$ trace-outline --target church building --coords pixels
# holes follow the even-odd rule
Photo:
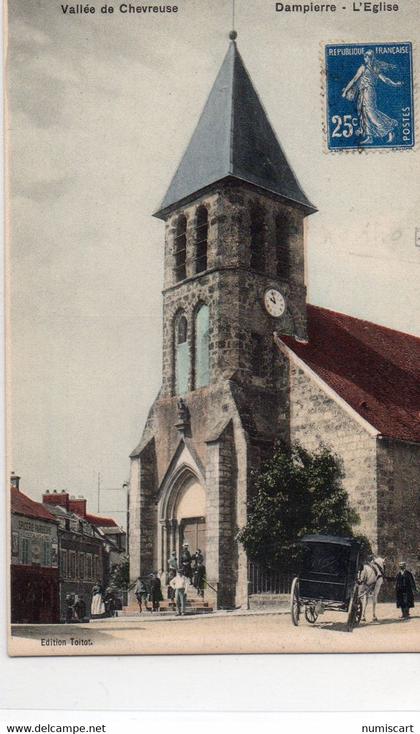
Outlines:
[[[193,135],[156,216],[165,222],[162,388],[150,411],[140,442],[131,455],[130,502],[130,578],[165,569],[172,550],[179,555],[184,542],[203,551],[209,588],[206,593],[216,607],[229,608],[248,605],[248,560],[235,534],[245,524],[251,472],[258,469],[278,439],[297,440],[310,449],[325,444],[342,457],[345,473],[344,485],[361,519],[360,532],[367,533],[375,550],[395,564],[402,557],[419,572],[420,451],[419,390],[420,339],[307,304],[305,278],[305,218],[317,211],[300,186],[273,130],[240,55],[232,31],[230,46]]]

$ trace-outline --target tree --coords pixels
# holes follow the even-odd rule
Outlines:
[[[115,587],[119,589],[124,589],[128,588],[129,584],[129,559],[125,554],[117,564],[113,565],[109,581],[109,585]]]
[[[353,537],[353,527],[360,522],[359,516],[349,504],[348,495],[342,485],[343,472],[340,459],[324,447],[311,453],[298,444],[287,447],[282,444],[276,444],[272,458],[263,464],[261,472],[253,474],[251,498],[248,504],[248,523],[238,534],[238,539],[244,546],[249,558],[269,568],[290,570],[296,565],[299,554],[298,539],[308,533]],[[364,543],[368,545],[367,539],[363,538]]]

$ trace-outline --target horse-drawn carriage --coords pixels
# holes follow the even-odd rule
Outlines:
[[[328,610],[347,612],[347,628],[350,632],[360,621],[363,609],[359,591],[358,579],[360,544],[356,539],[321,535],[306,535],[300,542],[303,552],[302,566],[300,574],[293,580],[291,592],[291,613],[293,624],[298,625],[302,608],[308,622],[312,624],[316,622],[319,615]]]

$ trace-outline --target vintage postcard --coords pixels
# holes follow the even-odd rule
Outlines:
[[[95,0],[81,4],[47,0],[12,0],[7,7],[7,393],[10,656],[114,654],[420,652],[420,298],[418,102],[416,98],[420,62],[418,0],[391,2],[289,3],[270,0],[172,0],[166,4]]]

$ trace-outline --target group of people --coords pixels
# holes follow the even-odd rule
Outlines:
[[[74,621],[81,622],[85,621],[86,615],[86,604],[82,595],[76,594],[67,594],[65,600],[65,619],[66,623],[70,623]]]
[[[112,617],[117,616],[117,607],[121,608],[117,602],[117,598],[114,590],[109,586],[104,592],[100,584],[96,584],[93,588],[92,592],[91,613],[91,618],[96,619],[104,617]]]
[[[135,585],[134,591],[139,607],[140,614],[143,610],[154,612],[160,610],[160,603],[163,599],[161,581],[157,572],[149,573],[149,582],[148,586],[143,578],[139,577],[138,578]],[[151,608],[148,607],[148,601],[151,601]]]
[[[168,561],[167,588],[167,599],[175,605],[177,615],[181,616],[185,614],[188,587],[193,584],[199,596],[204,597],[205,572],[204,558],[200,548],[192,555],[188,544],[184,542],[179,562],[175,551],[172,552]],[[144,609],[155,612],[160,610],[160,603],[163,599],[161,579],[155,571],[149,575],[149,585],[140,576],[137,580],[134,591],[139,607],[140,614]],[[151,602],[150,608],[147,603]]]
[[[122,608],[119,604],[115,591],[109,586],[104,592],[101,586],[98,582],[92,589],[92,598],[90,608],[90,618],[94,619],[117,616],[117,608]],[[89,617],[87,606],[82,594],[68,593],[65,598],[65,619],[66,623],[77,622],[82,622]]]

